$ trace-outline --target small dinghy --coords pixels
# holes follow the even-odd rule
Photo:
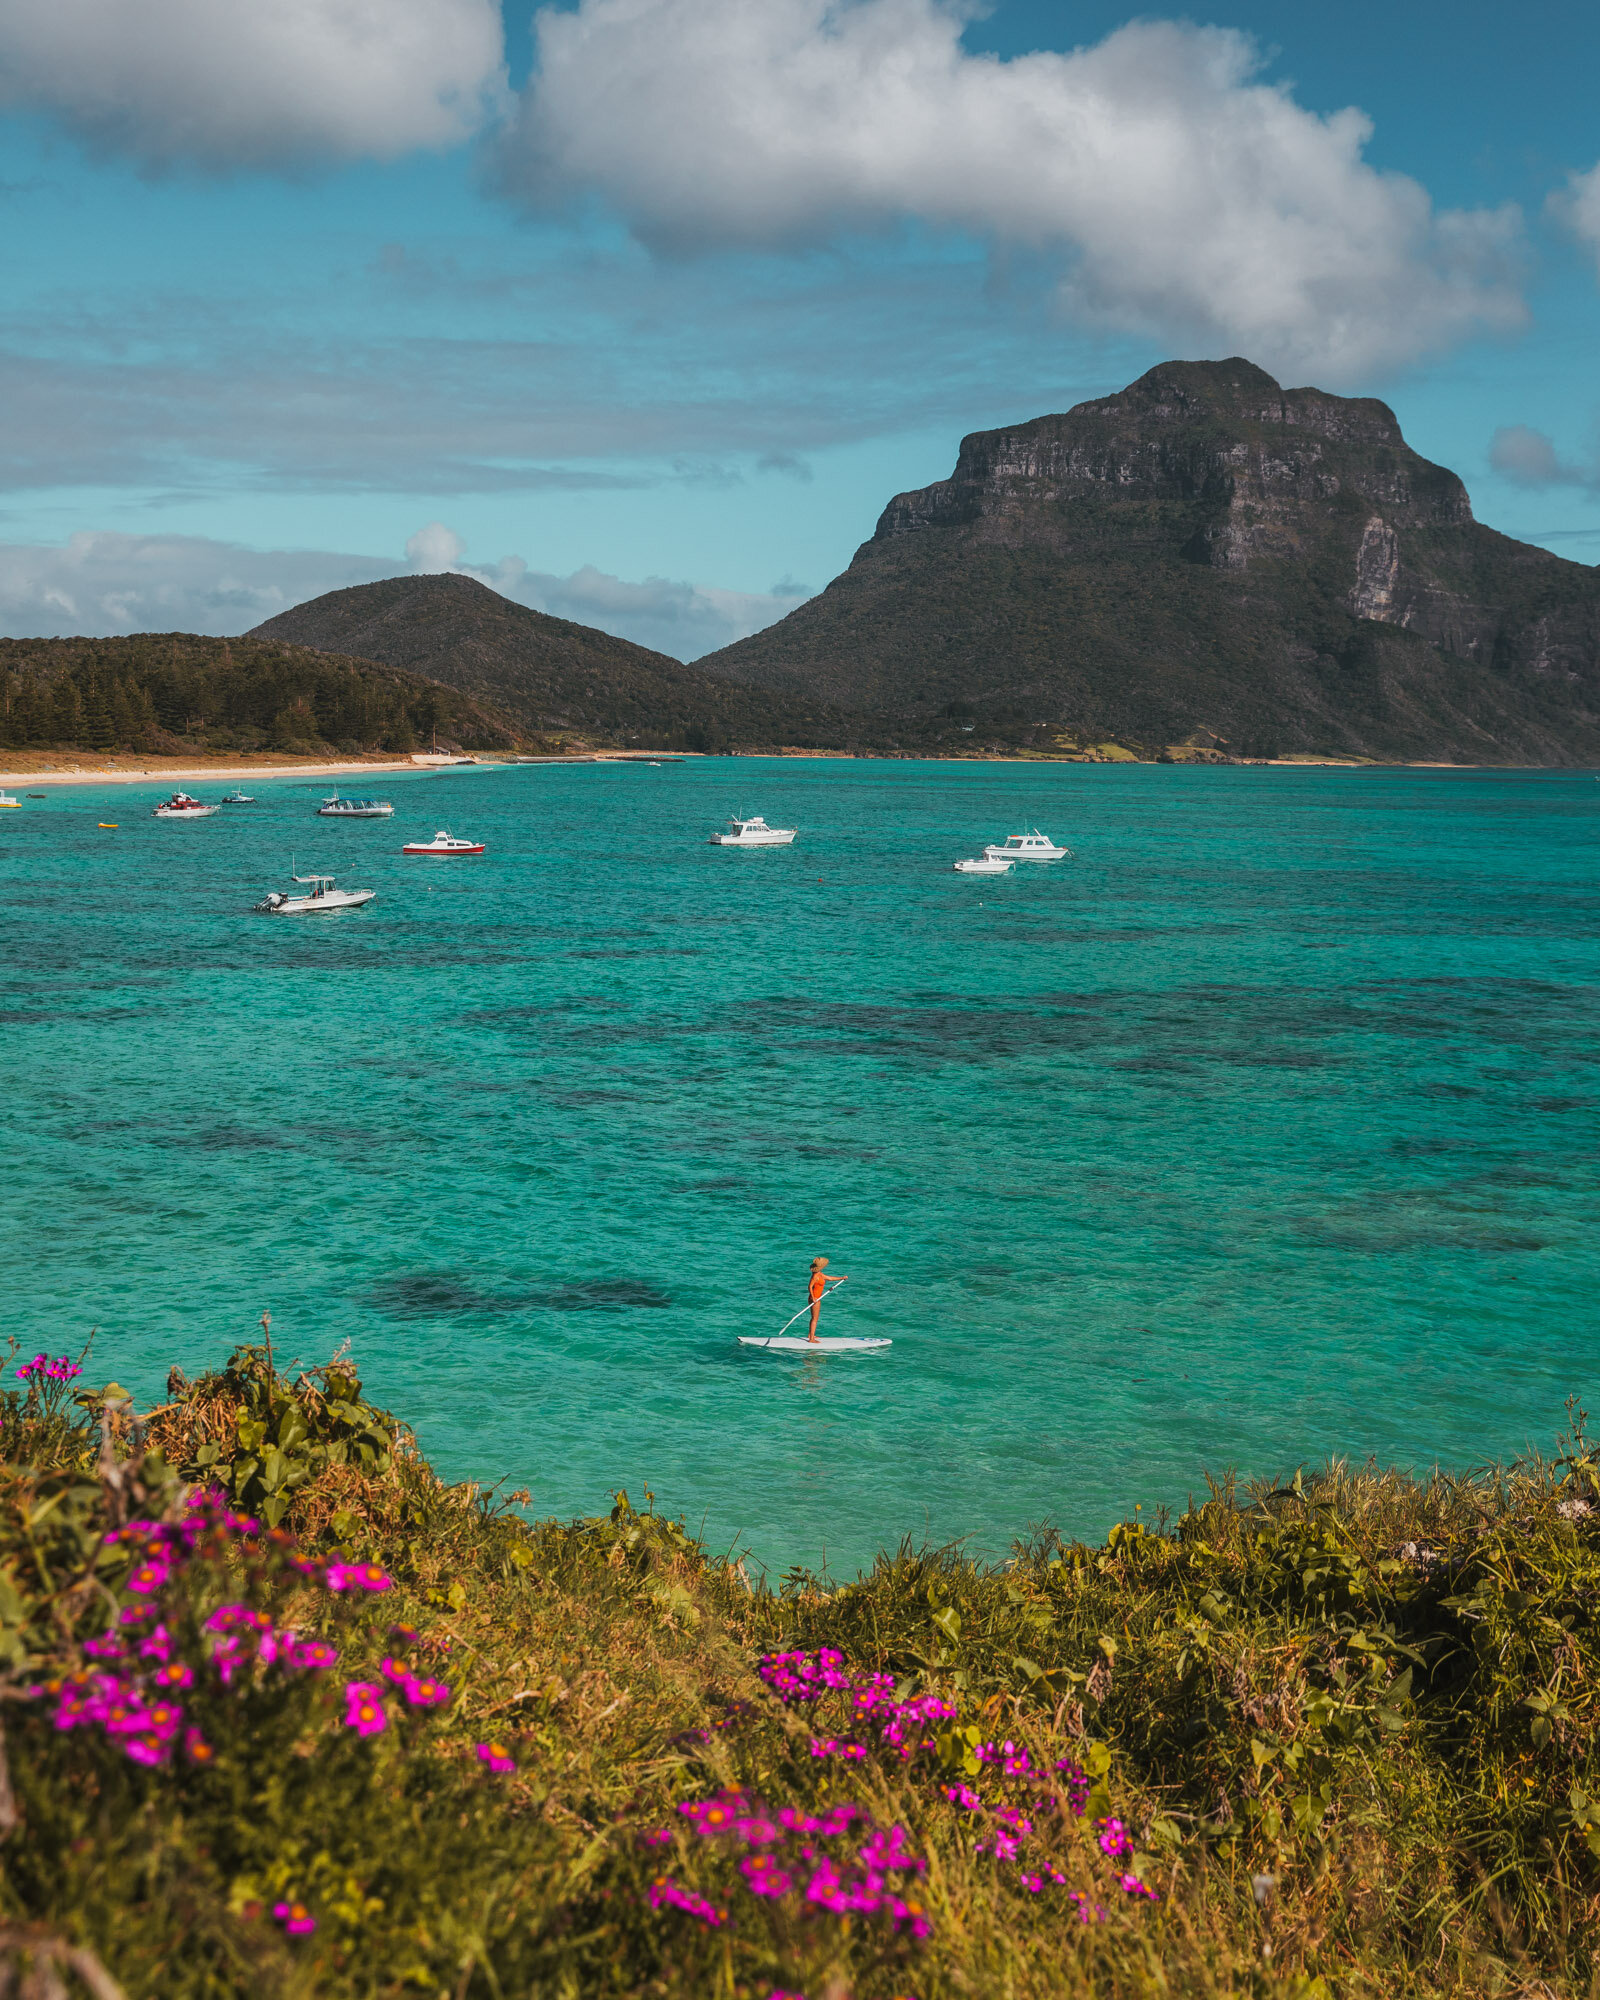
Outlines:
[[[1006,874],[1014,863],[1009,859],[990,854],[983,857],[958,860],[953,865],[953,871],[958,873],[988,876]]]
[[[893,1345],[889,1338],[819,1337],[814,1343],[803,1336],[739,1336],[739,1344],[786,1352],[811,1353],[879,1350]]]
[[[255,797],[251,795],[245,795],[236,787],[233,793],[224,796],[220,803],[225,806],[232,805],[246,805],[256,803]]]
[[[444,830],[438,830],[430,842],[405,843],[401,851],[405,856],[451,856],[480,854],[484,852],[484,844],[455,836]]]

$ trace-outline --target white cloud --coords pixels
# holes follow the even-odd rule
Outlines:
[[[435,521],[408,539],[405,563],[346,553],[299,550],[259,551],[201,537],[81,531],[62,545],[0,544],[0,635],[42,637],[181,630],[217,634],[237,634],[296,604],[331,590],[406,573],[458,569],[507,596],[558,616],[594,626],[679,658],[695,658],[775,621],[811,593],[787,580],[760,594],[653,578],[634,584],[586,565],[568,577],[534,572],[516,555],[486,567],[461,563],[466,544],[451,529]]]
[[[188,163],[214,169],[287,166],[366,157],[389,159],[415,148],[448,146],[472,135],[502,103],[505,89],[501,18],[495,0],[7,0],[0,8],[0,104],[54,113],[96,149],[128,155],[152,170]]]
[[[1550,197],[1550,207],[1557,216],[1594,255],[1600,266],[1600,162],[1586,173],[1571,175],[1566,187]]]
[[[1582,468],[1562,461],[1553,442],[1548,435],[1534,428],[1519,425],[1497,428],[1491,442],[1489,456],[1492,469],[1514,484],[1534,488],[1563,484],[1590,484],[1594,476]]]
[[[442,523],[433,521],[409,537],[405,545],[405,556],[412,569],[419,573],[449,572],[455,568],[466,547],[465,540]]]
[[[1600,486],[1600,456],[1595,456],[1586,467],[1561,457],[1553,440],[1540,430],[1530,430],[1529,424],[1506,424],[1489,439],[1488,460],[1492,469],[1515,486]]]
[[[1435,214],[1422,186],[1364,162],[1370,122],[1353,108],[1323,118],[1296,104],[1287,87],[1260,82],[1258,48],[1241,33],[1174,22],[1136,21],[1091,48],[1003,60],[967,53],[960,38],[969,11],[949,0],[582,0],[574,12],[543,9],[536,18],[539,63],[504,151],[505,184],[532,202],[592,189],[615,204],[641,239],[668,250],[781,246],[911,218],[1069,257],[1064,299],[1086,320],[1246,354],[1279,371],[1345,381],[1400,363],[1482,328],[1515,328],[1526,316],[1510,269],[1522,220],[1515,209]]]
[[[300,550],[262,552],[202,537],[83,531],[61,545],[0,544],[0,631],[10,636],[116,635],[140,630],[238,633],[313,595],[396,572],[401,565],[382,566],[360,556]]]

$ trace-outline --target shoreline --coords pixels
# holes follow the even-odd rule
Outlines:
[[[137,766],[67,767],[53,766],[30,770],[0,770],[0,786],[82,785],[154,782],[207,782],[224,780],[334,777],[362,773],[426,775],[433,772],[514,768],[520,763],[589,763],[597,760],[590,752],[570,757],[464,760],[439,758],[284,762],[266,761],[255,762],[235,756],[212,763],[197,763],[180,759]]]
[[[703,753],[622,751],[462,760],[426,757],[287,762],[233,756],[210,764],[178,759],[136,766],[50,766],[34,769],[0,770],[0,787],[195,782],[337,777],[367,773],[386,775],[622,762],[706,761]],[[959,764],[988,763],[1083,766],[1097,764],[1157,768],[1157,760],[1028,755],[969,755],[877,758],[857,752],[784,748],[776,751],[728,753],[735,757],[766,756],[785,761],[920,761]],[[1459,771],[1569,768],[1539,765],[1493,766],[1448,763],[1441,760],[1363,761],[1334,758],[1295,757],[1271,759],[1193,759],[1193,764],[1236,768]]]

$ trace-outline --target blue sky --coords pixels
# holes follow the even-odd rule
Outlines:
[[[947,474],[961,434],[1105,394],[1167,356],[1246,353],[1283,379],[1385,397],[1416,447],[1464,475],[1480,519],[1589,563],[1600,559],[1600,113],[1600,10],[1451,4],[1238,5],[1190,18],[1006,0],[982,16],[919,0],[597,0],[501,17],[491,0],[141,0],[9,0],[0,23],[0,631],[240,630],[316,591],[421,567],[464,567],[523,600],[691,657],[780,615],[843,568],[891,494]]]

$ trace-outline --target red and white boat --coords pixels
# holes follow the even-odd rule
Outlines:
[[[174,792],[171,798],[154,809],[153,816],[174,819],[196,819],[213,815],[221,809],[217,804],[205,804],[180,790]]]
[[[444,830],[439,830],[429,843],[409,843],[403,846],[402,853],[407,856],[451,856],[481,854],[485,851],[483,844],[454,836]]]

